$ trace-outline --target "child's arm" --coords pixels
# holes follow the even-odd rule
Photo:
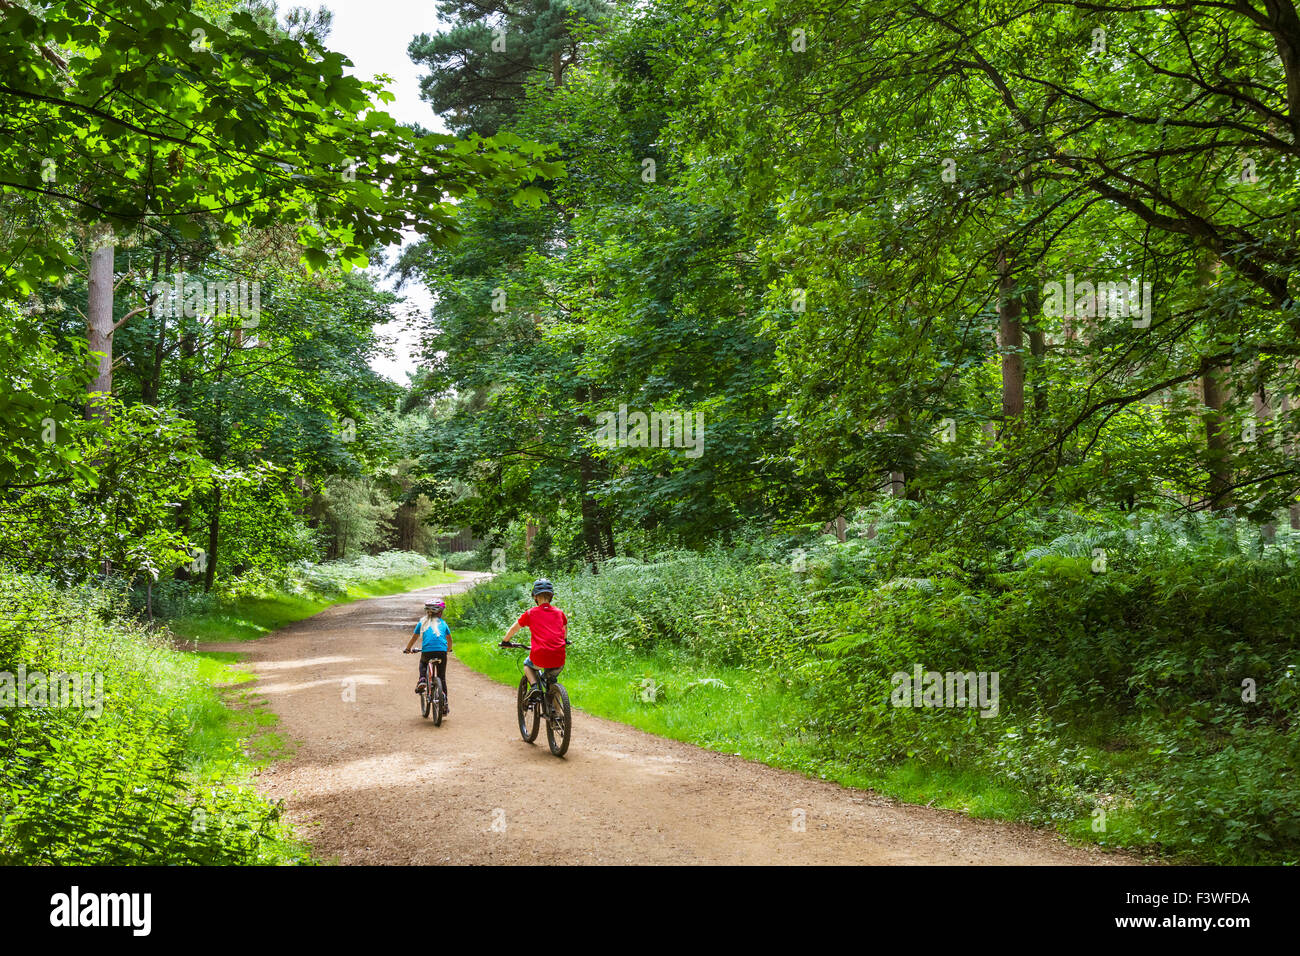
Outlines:
[[[503,643],[509,642],[520,630],[521,626],[516,622],[508,631],[501,642]]]
[[[414,629],[411,637],[403,653],[409,653],[413,646],[419,633],[419,624],[417,623]]]
[[[451,630],[449,626],[444,623],[444,627],[446,628],[446,640],[449,654],[453,649],[453,641],[451,635]]]

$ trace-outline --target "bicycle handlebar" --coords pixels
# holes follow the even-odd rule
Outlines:
[[[497,646],[508,648],[524,649],[528,650],[531,649],[531,645],[520,644],[512,642],[503,641]],[[572,642],[566,639],[565,642],[565,646],[569,646]]]

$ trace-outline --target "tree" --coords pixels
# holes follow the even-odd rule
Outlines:
[[[564,71],[577,62],[581,31],[585,26],[599,22],[613,7],[601,0],[442,0],[436,4],[441,19],[451,27],[435,35],[421,34],[412,40],[408,51],[412,60],[429,68],[430,73],[421,80],[422,95],[455,131],[490,136],[510,126],[523,104],[528,83],[542,72],[557,89],[563,82]]]
[[[111,337],[122,321],[111,314],[113,261],[111,233],[172,228],[182,238],[196,238],[207,223],[222,243],[236,242],[241,228],[296,222],[305,260],[315,269],[333,260],[363,265],[372,246],[396,242],[406,226],[436,242],[449,239],[454,203],[489,185],[521,202],[540,200],[540,191],[523,185],[541,170],[542,148],[514,140],[508,144],[419,133],[400,126],[374,105],[391,95],[344,73],[348,61],[323,47],[310,29],[293,39],[238,11],[223,26],[198,14],[188,2],[90,4],[67,0],[31,12],[8,3],[0,31],[0,97],[8,122],[0,132],[0,161],[8,172],[0,188],[25,199],[14,211],[27,217],[15,236],[17,252],[0,273],[0,290],[29,294],[40,280],[56,279],[74,259],[68,236],[81,221],[91,224],[90,299],[87,317],[92,350],[102,355],[92,388],[111,391]]]
[[[952,497],[952,519],[982,527],[1048,495],[1127,501],[1135,491],[1146,507],[1185,493],[1209,508],[1233,493],[1260,518],[1294,498],[1300,473],[1280,456],[1276,433],[1243,447],[1236,439],[1263,367],[1267,391],[1293,392],[1297,309],[1288,283],[1299,251],[1287,222],[1298,188],[1293,156],[1296,20],[1289,13],[1195,2],[1157,11],[1116,4],[1002,3],[943,7],[863,0],[852,3],[695,5],[680,76],[704,79],[700,113],[682,120],[680,135],[716,174],[710,195],[728,194],[762,239],[768,262],[787,276],[772,296],[775,311],[800,287],[810,307],[796,317],[780,353],[791,414],[801,422],[798,452],[855,487],[914,458],[925,487],[973,490]],[[936,437],[1024,413],[1021,336],[1029,324],[1034,421],[986,446]],[[1162,406],[1153,430],[1144,406],[1217,368],[1225,388],[1211,390],[1208,425],[1182,400]],[[990,322],[1002,327],[1003,407],[988,403]],[[1149,442],[1141,479],[1114,481],[1114,462],[1138,463],[1126,445],[1138,428]],[[1200,433],[1202,474],[1182,470],[1181,444]],[[1207,290],[1198,276],[1204,254],[1223,264]],[[1048,286],[1075,288],[1055,313]],[[774,228],[761,224],[768,209],[779,217]]]
[[[420,384],[431,395],[455,392],[431,430],[423,463],[441,520],[450,526],[470,525],[478,534],[501,533],[514,521],[566,526],[562,514],[573,515],[576,541],[558,541],[559,550],[596,564],[613,553],[616,535],[652,533],[695,544],[748,520],[779,518],[793,506],[801,511],[810,479],[798,479],[784,453],[790,443],[769,390],[774,346],[763,330],[763,278],[732,214],[682,196],[683,156],[664,147],[667,118],[690,92],[670,86],[672,50],[664,16],[610,26],[561,88],[537,92],[514,122],[520,136],[557,143],[568,175],[551,186],[548,217],[467,214],[459,245],[441,250],[412,249],[398,266],[405,277],[421,277],[438,296],[424,351],[431,373]],[[698,456],[681,447],[608,443],[599,436],[601,416],[618,415],[620,408],[704,419]],[[469,480],[472,494],[438,494],[457,479]]]

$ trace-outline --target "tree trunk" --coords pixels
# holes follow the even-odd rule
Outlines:
[[[219,549],[219,534],[221,510],[221,493],[220,488],[214,487],[213,503],[209,521],[208,546],[207,560],[204,579],[204,591],[211,591],[215,578]]]
[[[1040,290],[1042,277],[1041,260],[1036,275],[1037,283],[1026,290],[1022,297],[1023,308],[1030,318],[1030,325],[1028,329],[1030,353],[1034,359],[1034,377],[1032,389],[1034,409],[1039,414],[1046,412],[1047,406],[1047,396],[1043,363],[1046,351],[1046,337],[1042,324],[1042,317],[1040,313]],[[1035,188],[1032,176],[1027,174],[1021,186],[1022,196],[1028,201],[1032,201],[1035,194]]]
[[[613,532],[613,514],[610,508],[601,508],[602,522],[602,536],[604,543],[604,553],[606,558],[610,558],[614,557],[616,553],[615,546],[615,540]]]
[[[106,397],[112,393],[113,335],[113,300],[115,245],[111,231],[99,227],[92,232],[88,286],[87,339],[92,363],[95,363],[95,375],[87,386],[88,398],[85,409],[86,418],[108,418],[108,406],[94,395],[99,392]]]
[[[997,256],[997,267],[999,290],[998,306],[1002,380],[1002,412],[1005,424],[1022,415],[1024,410],[1024,394],[1025,370],[1022,349],[1023,343],[1021,318],[1023,306],[1020,298],[1015,289],[1016,283],[1013,266],[1004,248],[1000,246]]]
[[[1300,502],[1292,501],[1288,506],[1288,514],[1290,526],[1293,530],[1300,531]],[[1288,422],[1292,406],[1290,395],[1285,390],[1281,393],[1279,414],[1282,422]],[[1282,437],[1283,448],[1293,461],[1297,452],[1297,443],[1293,440],[1287,438],[1284,430]]]
[[[1206,466],[1209,473],[1208,497],[1211,510],[1218,511],[1231,506],[1232,464],[1225,421],[1222,411],[1225,399],[1225,390],[1221,388],[1216,368],[1205,371],[1202,377],[1203,399],[1207,409],[1205,416],[1206,438],[1207,443]]]
[[[1261,378],[1261,384],[1254,394],[1254,412],[1257,423],[1256,436],[1256,442],[1263,441],[1263,437],[1272,413],[1271,406]],[[1262,526],[1262,534],[1266,540],[1271,541],[1275,538],[1277,525],[1273,520]]]
[[[601,546],[596,503],[589,493],[589,487],[592,475],[591,463],[585,454],[580,463],[580,486],[583,546],[586,560],[594,573],[596,573]]]

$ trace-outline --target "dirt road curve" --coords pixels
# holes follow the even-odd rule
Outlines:
[[[548,754],[544,728],[536,746],[522,742],[515,726],[514,691],[470,671],[453,658],[447,674],[452,712],[439,729],[420,717],[414,689],[416,664],[401,652],[425,596],[464,590],[477,574],[459,583],[336,607],[245,647],[261,693],[281,719],[280,730],[298,745],[294,755],[261,773],[258,784],[269,796],[285,799],[288,813],[322,858],[346,864],[527,863],[562,860],[569,863],[1086,864],[1129,862],[1121,857],[1068,846],[1047,832],[966,818],[956,813],[896,804],[869,791],[857,791],[661,738],[575,710],[573,746],[563,761]],[[792,828],[798,809],[805,813],[805,832]],[[355,686],[355,702],[345,700],[347,686]]]

